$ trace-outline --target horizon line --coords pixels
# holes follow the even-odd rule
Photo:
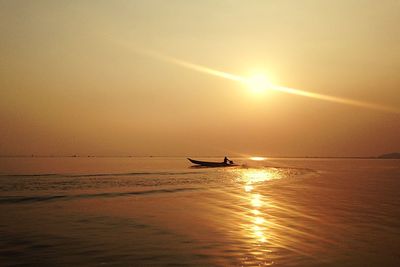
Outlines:
[[[29,154],[31,155],[25,154],[27,155],[21,154],[23,155],[0,155],[0,158],[86,158],[90,157],[101,158],[152,158],[172,158],[177,157],[181,158],[194,157],[201,157],[210,158],[223,157],[227,155],[92,155],[88,154],[84,155],[75,154],[55,155],[44,155],[46,154],[41,155]],[[270,158],[351,158],[368,159],[379,158],[383,155],[395,153],[398,152],[389,152],[391,153],[386,153],[378,155],[370,156],[323,156],[313,155],[309,156],[303,155],[304,156],[276,155],[267,156],[265,155],[256,155],[267,159]],[[242,156],[236,157],[238,156],[229,156],[235,158],[248,158]]]

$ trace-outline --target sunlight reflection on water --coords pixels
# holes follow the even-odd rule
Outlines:
[[[271,250],[269,248],[269,243],[271,238],[273,229],[269,228],[268,213],[267,213],[269,204],[268,197],[262,194],[258,187],[268,181],[278,179],[280,179],[285,175],[275,169],[271,168],[272,169],[242,169],[236,170],[238,182],[244,183],[244,196],[248,205],[248,211],[245,211],[246,222],[244,234],[246,239],[251,240],[250,254],[254,256],[256,262],[262,262],[263,265],[271,265],[275,262],[270,257]]]
[[[300,245],[302,239],[310,236],[313,240],[317,240],[326,243],[333,243],[329,240],[323,240],[314,234],[303,221],[308,220],[316,221],[319,219],[314,216],[311,216],[298,209],[295,205],[288,203],[280,196],[276,196],[273,189],[273,181],[282,179],[286,179],[294,175],[290,171],[278,168],[244,168],[233,170],[236,175],[236,180],[240,185],[241,190],[240,197],[244,202],[243,209],[241,213],[245,230],[241,234],[244,240],[248,240],[248,257],[241,263],[245,266],[250,265],[272,265],[277,261],[282,262],[282,251],[289,253],[311,257],[314,252],[318,250],[317,245],[307,244]],[[298,220],[292,220],[295,216]]]

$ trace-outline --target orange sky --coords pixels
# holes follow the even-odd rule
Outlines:
[[[144,52],[144,48],[158,54],[216,70],[244,77],[255,71],[263,73],[275,84],[320,94],[345,98],[400,109],[400,1],[393,1],[198,1],[13,1],[0,1],[0,155],[38,154],[123,155],[213,155],[318,156],[368,156],[400,150],[400,113],[390,112],[342,104],[271,90],[256,94],[242,83],[192,69]]]

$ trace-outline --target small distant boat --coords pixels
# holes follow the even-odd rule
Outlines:
[[[208,167],[225,167],[238,166],[238,165],[233,163],[227,162],[211,162],[195,160],[188,158],[187,158],[190,162],[199,166]]]

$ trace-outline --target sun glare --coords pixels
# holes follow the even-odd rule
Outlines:
[[[267,77],[263,74],[256,74],[254,75],[249,77],[246,81],[246,82],[248,86],[253,92],[258,93],[264,92],[266,90],[271,86],[270,82]]]
[[[254,157],[250,157],[249,159],[255,161],[262,161],[267,159],[265,157],[253,156]]]

